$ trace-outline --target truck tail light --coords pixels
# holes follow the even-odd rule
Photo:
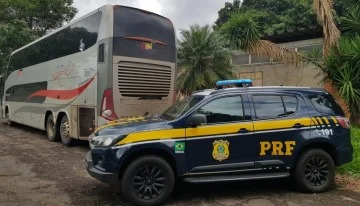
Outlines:
[[[336,117],[336,121],[337,120],[339,125],[344,128],[349,129],[350,127],[350,122],[348,118],[342,117]]]

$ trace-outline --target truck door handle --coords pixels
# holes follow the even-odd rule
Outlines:
[[[296,128],[300,128],[304,127],[304,125],[300,123],[296,123],[296,125],[295,123],[293,127]]]
[[[239,133],[248,133],[249,131],[249,130],[245,128],[241,128],[238,132]]]

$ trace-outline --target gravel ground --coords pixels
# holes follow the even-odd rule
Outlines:
[[[16,126],[10,127],[0,122],[0,206],[25,205],[130,205],[121,194],[114,194],[112,188],[94,179],[87,174],[84,162],[85,155],[89,149],[86,142],[78,142],[73,148],[66,147],[59,143],[54,143],[47,140],[45,132],[23,126]],[[293,187],[291,182],[286,180],[237,182],[236,183],[191,185],[183,183],[178,184],[170,200],[165,205],[189,206],[194,205],[219,205],[230,206],[235,205],[254,206],[258,205],[265,206],[295,206],[304,205],[321,206],[360,205],[360,181],[344,176],[339,176],[336,183],[329,192],[318,194],[304,194],[299,192]]]

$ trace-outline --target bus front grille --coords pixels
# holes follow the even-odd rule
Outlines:
[[[171,86],[171,80],[172,74],[171,67],[167,66],[154,64],[133,62],[124,61],[120,61],[118,65],[118,85],[119,91],[122,96],[133,97],[137,97],[141,99],[160,99],[169,95]]]

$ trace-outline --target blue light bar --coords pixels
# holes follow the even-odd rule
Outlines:
[[[216,82],[216,86],[225,86],[237,84],[250,83],[252,83],[252,80],[250,79],[238,79],[236,80],[224,80],[218,81]]]

